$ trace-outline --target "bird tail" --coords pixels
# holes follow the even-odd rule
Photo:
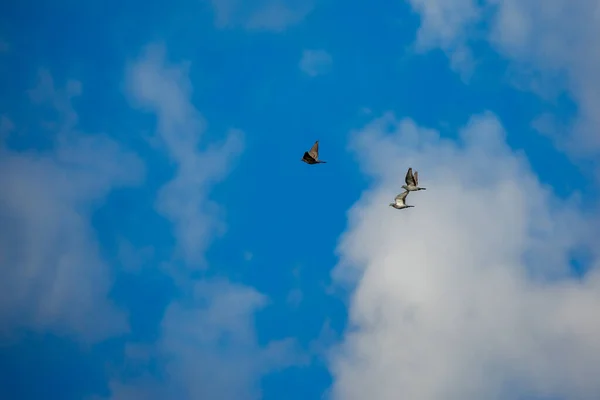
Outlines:
[[[422,187],[420,187],[419,190],[426,190],[426,188]]]
[[[318,160],[317,163],[328,163],[326,161]]]

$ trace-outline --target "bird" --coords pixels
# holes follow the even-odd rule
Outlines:
[[[414,207],[413,205],[406,205],[405,200],[410,191],[407,190],[400,194],[398,194],[395,198],[395,202],[388,205],[397,209],[402,209]]]
[[[315,164],[326,163],[326,161],[318,160],[319,141],[317,140],[308,152],[305,152],[302,159],[300,160],[308,164]]]
[[[402,188],[408,191],[413,191],[426,190],[426,188],[418,186],[418,173],[416,170],[413,175],[412,167],[409,167],[405,177],[405,182],[406,184],[402,186]]]

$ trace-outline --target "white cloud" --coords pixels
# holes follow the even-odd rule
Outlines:
[[[201,135],[205,128],[203,118],[190,102],[191,90],[191,83],[188,77],[188,65],[169,65],[165,59],[165,48],[160,45],[153,45],[146,48],[144,55],[127,69],[127,83],[134,104],[158,114],[158,133],[168,152],[177,165],[177,175],[162,188],[158,196],[156,207],[158,211],[174,223],[177,240],[181,256],[188,265],[199,266],[204,262],[203,255],[212,237],[223,233],[225,228],[219,218],[220,207],[208,199],[208,191],[211,185],[222,179],[228,172],[235,158],[243,151],[243,133],[233,129],[221,144],[204,145],[201,151]]]
[[[174,379],[174,384],[186,389],[184,398],[197,399],[201,398],[231,400],[257,399],[261,397],[258,387],[259,379],[263,374],[273,369],[287,366],[299,360],[292,340],[273,341],[263,348],[257,342],[253,320],[253,313],[266,305],[266,298],[251,288],[218,281],[216,282],[201,282],[195,285],[193,302],[190,307],[180,303],[172,305],[165,315],[163,345],[170,350],[172,360],[166,369]],[[198,304],[209,304],[208,307],[199,307]]]
[[[144,373],[131,379],[115,379],[110,383],[112,399],[160,399],[169,398],[192,399],[200,398],[230,400],[248,400],[260,398],[259,382],[261,377],[268,372],[289,366],[305,363],[306,359],[292,339],[285,339],[260,345],[255,334],[254,313],[267,305],[267,298],[250,287],[233,284],[223,280],[194,282],[190,295],[170,305],[165,314],[162,324],[162,335],[156,346],[145,354],[128,354],[127,362],[144,371],[151,370],[157,359],[163,362],[166,380]]]
[[[327,52],[323,50],[304,50],[299,64],[299,68],[306,74],[312,77],[330,72],[332,65],[332,59],[331,55]]]
[[[249,2],[238,0],[211,0],[215,12],[216,24],[218,28],[225,28],[242,27],[248,30],[255,31],[265,31],[280,32],[291,26],[299,23],[312,11],[314,4],[312,0],[260,0]]]
[[[456,49],[469,49],[472,40],[487,39],[499,52],[515,62],[514,69],[524,76],[526,88],[547,96],[556,94],[558,89],[567,89],[578,104],[578,118],[573,127],[557,137],[557,144],[574,155],[587,156],[597,154],[600,150],[600,117],[597,111],[600,106],[600,81],[597,72],[600,68],[600,48],[595,44],[600,34],[600,9],[596,0],[552,0],[542,3],[531,0],[488,0],[480,3],[473,0],[434,1],[408,0],[422,18],[418,42],[428,44],[428,48],[439,46],[452,57]]]
[[[566,75],[566,87],[577,102],[579,117],[568,138],[559,142],[572,152],[581,155],[597,154],[600,150],[600,117],[597,112],[600,105],[600,79],[597,72],[600,68],[600,50],[597,45],[597,39],[600,35],[600,8],[597,1],[589,0],[568,1],[564,0],[554,0],[547,2],[540,8],[538,2],[505,0],[496,5],[497,10],[494,16],[491,40],[501,52],[528,68],[533,68],[548,78],[548,85],[557,85],[557,76]]]
[[[147,399],[178,398],[182,399],[211,398],[243,400],[259,398],[258,379],[268,371],[298,361],[294,342],[290,340],[274,341],[261,346],[256,338],[253,320],[254,312],[267,305],[267,299],[252,288],[219,280],[198,281],[190,278],[190,272],[203,264],[204,253],[213,237],[224,231],[218,206],[208,200],[210,187],[224,177],[243,148],[241,131],[231,131],[224,143],[200,146],[204,124],[202,118],[191,102],[192,86],[188,76],[189,63],[177,65],[167,62],[165,48],[161,45],[152,45],[147,47],[142,56],[127,67],[127,86],[134,104],[158,114],[158,134],[177,167],[176,176],[158,192],[157,210],[173,222],[176,240],[184,266],[184,272],[171,270],[179,286],[182,295],[168,307],[162,322],[162,335],[151,352],[165,367],[167,379],[144,374],[133,379],[118,377],[111,382],[112,398],[142,398]],[[136,362],[136,356],[129,356],[129,361]]]
[[[334,374],[333,399],[458,399],[465,400],[522,398],[532,396],[571,399],[596,399],[600,390],[600,290],[599,263],[580,280],[569,277],[569,252],[590,238],[585,216],[577,208],[576,202],[558,200],[549,189],[541,185],[524,158],[505,145],[503,128],[491,113],[474,117],[460,135],[459,143],[439,138],[437,132],[419,127],[409,120],[397,121],[391,114],[377,120],[355,135],[352,146],[364,171],[373,178],[373,187],[364,193],[349,213],[349,228],[339,244],[340,263],[333,272],[337,282],[356,286],[351,301],[349,324],[342,345],[331,354],[331,368]],[[408,195],[413,208],[398,212],[387,205],[400,189],[408,165],[419,171],[421,184],[429,190]]]
[[[475,0],[455,0],[451,1],[437,0],[408,0],[412,7],[421,17],[421,25],[417,31],[416,46],[417,51],[426,51],[439,46],[448,53],[452,68],[461,73],[463,80],[467,80],[473,72],[474,60],[468,45],[468,37],[471,30],[471,24],[479,19],[481,13]]]
[[[421,25],[417,33],[417,45],[424,48],[437,47],[441,47],[446,49],[451,48],[465,41],[468,33],[469,25],[480,18],[480,11],[475,0],[455,0],[451,1],[435,0],[428,1],[424,0],[408,0],[414,10],[421,15]]]
[[[0,317],[3,329],[9,333],[14,327],[25,327],[62,334],[78,334],[84,340],[98,340],[127,328],[125,315],[115,309],[106,298],[111,285],[110,271],[99,255],[98,245],[90,220],[92,212],[114,187],[139,183],[144,167],[136,156],[120,148],[114,141],[103,135],[87,135],[73,130],[77,116],[70,103],[71,92],[56,89],[49,73],[44,71],[41,84],[34,92],[44,94],[37,100],[51,103],[58,112],[57,125],[59,129],[53,149],[46,151],[14,151],[4,148],[0,149],[0,246],[0,263],[2,267],[2,278],[0,282]]]

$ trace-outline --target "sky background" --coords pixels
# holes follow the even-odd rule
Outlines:
[[[600,167],[600,47],[600,6],[597,1],[534,0],[408,0],[404,1],[262,0],[177,0],[173,2],[25,1],[0,4],[0,347],[0,399],[245,399],[595,400],[600,397],[600,279],[598,246]],[[427,190],[408,195],[409,210],[394,210],[387,206],[401,190],[407,168],[413,166]],[[328,164],[309,166],[299,159],[319,139],[320,157]]]

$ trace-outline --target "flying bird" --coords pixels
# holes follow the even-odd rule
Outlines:
[[[305,152],[302,159],[300,160],[308,164],[313,164],[326,163],[326,161],[324,161],[318,160],[319,143],[318,139],[307,153]]]
[[[397,209],[402,209],[414,207],[413,205],[406,205],[405,200],[410,191],[407,190],[400,194],[399,194],[395,197],[395,201],[394,203],[390,203],[389,206],[390,206]]]
[[[405,182],[406,184],[402,186],[402,188],[408,191],[413,191],[426,190],[426,188],[418,186],[418,173],[419,172],[415,171],[413,176],[412,166],[411,168],[410,166],[405,177]]]

